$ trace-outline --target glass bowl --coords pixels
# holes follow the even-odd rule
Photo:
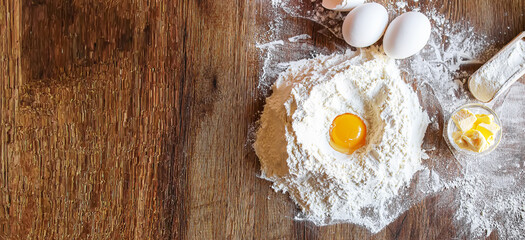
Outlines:
[[[485,155],[491,152],[496,149],[500,142],[502,137],[503,128],[500,120],[496,113],[490,108],[481,104],[473,103],[469,103],[471,104],[466,104],[458,108],[451,113],[447,116],[447,120],[444,131],[444,137],[447,144],[453,153],[459,153],[469,155],[474,155],[478,156]],[[494,142],[488,149],[484,151],[479,153],[460,148],[454,141],[452,136],[453,132],[457,131],[458,129],[451,117],[462,109],[466,109],[470,111],[475,114],[490,114],[494,116],[494,122],[501,127],[498,132],[494,137]]]

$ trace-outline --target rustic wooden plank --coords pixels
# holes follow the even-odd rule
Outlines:
[[[166,31],[167,37],[166,53],[168,57],[165,67],[166,76],[166,84],[171,87],[165,92],[168,97],[166,101],[170,102],[174,105],[167,109],[170,114],[167,124],[164,140],[162,140],[163,152],[166,157],[159,162],[157,179],[159,188],[157,190],[159,197],[154,205],[159,205],[160,214],[159,225],[159,234],[158,238],[165,239],[180,239],[186,234],[188,210],[187,205],[187,196],[189,189],[187,183],[187,171],[188,158],[186,152],[188,144],[187,138],[189,126],[183,123],[188,122],[188,108],[186,106],[190,100],[188,93],[191,88],[191,83],[186,77],[185,71],[187,63],[186,48],[186,44],[188,40],[188,32],[191,31],[186,25],[188,11],[184,1],[176,1],[176,4],[166,4],[161,6],[161,9],[166,9],[162,32]],[[158,89],[163,90],[162,86]]]
[[[23,181],[14,169],[20,168],[20,158],[16,151],[16,137],[17,131],[16,122],[17,118],[16,114],[19,103],[18,99],[22,76],[20,55],[21,53],[21,6],[19,1],[4,1],[0,2],[0,74],[1,78],[0,85],[0,238],[6,239],[10,236],[17,236],[18,228],[10,222],[10,216],[20,216],[21,207],[18,203],[17,192],[15,187],[19,181]]]
[[[252,102],[256,89],[256,75],[258,70],[254,66],[255,50],[251,44],[252,32],[254,23],[251,19],[254,15],[254,5],[243,1],[191,1],[186,4],[188,11],[187,27],[189,40],[185,46],[187,59],[186,78],[191,84],[191,99],[188,103],[189,112],[188,133],[187,165],[189,190],[186,201],[188,209],[186,238],[195,239],[241,239],[253,237],[255,197],[255,185],[257,162],[253,154],[246,161],[244,157],[251,152],[251,147],[247,146],[248,126],[255,118],[251,111],[256,111]]]
[[[19,108],[7,112],[17,115],[15,149],[8,154],[20,155],[20,161],[6,156],[10,183],[8,187],[9,211],[5,219],[10,222],[8,238],[154,238],[160,235],[177,236],[178,232],[158,223],[170,224],[164,217],[178,218],[164,202],[172,200],[173,196],[164,195],[169,182],[163,182],[160,189],[158,175],[172,171],[175,162],[174,150],[175,82],[171,76],[180,58],[168,50],[168,14],[174,15],[175,6],[169,14],[165,3],[154,3],[147,1],[122,2],[62,1],[23,1],[22,11],[12,15],[22,19],[22,29],[10,28],[21,36],[22,80],[19,97]],[[172,182],[172,176],[161,179]],[[169,168],[160,168],[162,164],[169,164]],[[10,75],[19,74],[14,69]]]

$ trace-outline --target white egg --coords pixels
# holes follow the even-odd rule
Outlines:
[[[358,6],[359,5],[364,3],[364,0],[323,0],[322,2],[322,6],[328,9],[338,11],[349,11]]]
[[[394,19],[387,28],[383,41],[383,47],[386,54],[391,57],[397,59],[403,59],[411,56],[417,53],[427,44],[431,31],[431,25],[429,19],[421,13],[417,12],[407,12]]]
[[[365,3],[353,9],[345,18],[342,29],[342,33],[345,41],[352,46],[360,48],[370,46],[379,40],[385,31],[388,24],[388,14],[386,9],[382,5],[375,3]]]

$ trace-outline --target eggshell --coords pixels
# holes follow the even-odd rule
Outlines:
[[[365,3],[353,9],[345,18],[342,29],[342,33],[345,41],[352,46],[360,48],[370,46],[379,40],[385,31],[388,24],[388,14],[386,9],[382,5],[375,3]]]
[[[323,0],[322,2],[322,6],[328,9],[338,11],[349,11],[358,6],[359,5],[364,3],[364,0]]]
[[[403,59],[411,56],[419,52],[427,43],[431,33],[431,25],[429,19],[421,13],[417,12],[407,12],[394,19],[387,28],[383,41],[383,47],[386,54],[391,57],[397,59]]]

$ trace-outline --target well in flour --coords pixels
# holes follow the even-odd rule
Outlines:
[[[349,51],[344,54],[336,54],[292,63],[288,69],[280,75],[273,87],[273,94],[268,98],[261,119],[254,146],[261,163],[263,176],[274,182],[273,189],[285,192],[302,208],[303,215],[298,218],[309,220],[319,225],[341,222],[349,222],[362,225],[374,232],[379,231],[404,211],[406,206],[394,200],[399,194],[400,189],[407,187],[415,172],[421,169],[421,144],[429,121],[427,116],[421,109],[417,95],[400,77],[400,72],[393,60],[380,53],[376,47],[358,53]],[[328,134],[331,121],[337,116],[344,113],[351,113],[361,116],[365,122],[369,131],[366,145],[349,156],[333,150],[329,144]]]

